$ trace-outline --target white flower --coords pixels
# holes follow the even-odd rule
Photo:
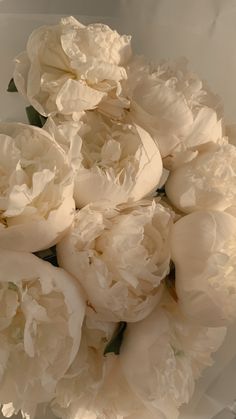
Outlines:
[[[198,151],[203,145],[207,147],[212,143],[220,142],[222,135],[222,126],[216,112],[212,107],[217,107],[218,101],[207,90],[200,79],[194,74],[188,72],[184,67],[176,65],[176,69],[174,66],[163,65],[153,72],[142,64],[134,62],[133,66],[131,63],[128,73],[128,83],[132,83],[132,92],[129,92],[131,99],[131,113],[133,120],[143,127],[155,138],[160,150],[161,154],[164,159],[164,166],[169,169],[176,167],[190,160],[196,156]],[[142,71],[138,71],[140,66]]]
[[[69,115],[83,110],[92,109],[104,104],[106,112],[108,106],[115,108],[115,114],[120,112],[124,106],[128,107],[128,101],[119,97],[121,89],[119,81],[126,79],[127,75],[124,66],[128,61],[131,55],[130,37],[125,35],[121,36],[104,24],[92,24],[85,26],[72,17],[62,18],[58,25],[41,27],[33,31],[27,43],[27,51],[22,53],[17,57],[14,75],[14,80],[18,90],[24,95],[38,112],[45,116],[56,113]]]
[[[57,252],[59,264],[76,277],[86,291],[89,300],[101,319],[111,321],[137,321],[148,315],[159,301],[162,289],[161,280],[169,273],[170,249],[169,237],[172,223],[172,215],[169,211],[154,201],[142,201],[133,205],[124,205],[116,209],[112,208],[105,202],[86,206],[76,214],[74,224],[71,230],[57,246]]]
[[[68,134],[70,123],[66,121],[61,122],[49,120],[46,127],[68,154],[72,163],[75,173],[75,182],[74,197],[76,202],[76,206],[80,208],[90,203],[105,199],[111,201],[113,205],[129,201],[137,201],[153,191],[157,186],[161,178],[163,169],[161,157],[157,146],[148,133],[136,125],[127,123],[119,123],[110,121],[95,112],[87,112],[77,124],[77,131],[75,121],[71,126],[71,132]],[[74,135],[71,134],[74,128]]]
[[[74,359],[79,348],[82,324],[85,308],[83,293],[74,279],[62,269],[55,267],[31,254],[2,250],[0,250],[0,302],[1,306],[0,321],[0,339],[1,343],[0,354],[0,404],[3,404],[3,414],[8,417],[20,410],[28,417],[33,417],[37,404],[52,399],[57,382],[64,374]]]
[[[13,250],[34,252],[54,245],[63,235],[70,226],[73,220],[75,204],[73,197],[73,175],[63,151],[44,130],[24,124],[0,124],[0,172],[1,176],[0,185],[0,247]]]
[[[90,315],[86,317],[83,327],[80,349],[75,360],[65,375],[59,382],[56,389],[56,396],[51,405],[53,412],[59,417],[66,419],[95,419],[99,418],[106,419],[144,419],[161,419],[153,415],[142,403],[139,399],[132,391],[125,378],[120,365],[119,357],[112,353],[104,355],[104,350],[107,344],[110,340],[117,324],[110,322],[98,322],[96,314]]]
[[[181,404],[188,402],[194,391],[194,382],[204,368],[212,364],[211,353],[217,350],[225,336],[225,328],[205,328],[192,325],[180,312],[176,303],[166,303],[158,307],[145,319],[140,322],[128,324],[121,350],[120,361],[124,375],[132,390],[153,413],[157,418],[168,419],[176,419],[179,414],[178,409]]]
[[[95,400],[99,391],[103,384],[105,371],[105,362],[104,351],[106,346],[111,339],[116,328],[116,324],[111,322],[98,322],[96,314],[89,313],[85,318],[82,330],[82,335],[80,347],[76,357],[74,361],[62,379],[58,383],[56,389],[56,396],[52,403],[52,409],[57,416],[64,418],[70,418],[83,419],[93,413]]]
[[[171,172],[166,184],[165,189],[168,197],[174,206],[186,213],[192,212],[198,210],[205,210],[210,209],[223,211],[236,204],[236,147],[227,144],[214,151],[200,153],[195,159]]]
[[[197,323],[208,326],[218,326],[226,324],[236,319],[236,218],[229,214],[223,212],[213,211],[197,211],[182,218],[174,224],[171,239],[171,248],[172,256],[176,269],[176,290],[182,310]]]

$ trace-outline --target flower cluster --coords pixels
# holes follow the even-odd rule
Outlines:
[[[194,74],[189,72],[185,62],[169,63],[154,66],[132,52],[130,36],[121,35],[104,24],[83,25],[74,18],[62,18],[57,25],[39,27],[30,36],[25,51],[15,59],[14,88],[27,99],[40,124],[0,123],[0,403],[4,416],[9,417],[19,412],[27,419],[32,419],[47,406],[61,419],[178,419],[180,405],[189,401],[194,391],[195,381],[206,367],[212,364],[211,354],[222,344],[228,326],[236,317],[236,154],[234,128],[225,128],[219,98]]]

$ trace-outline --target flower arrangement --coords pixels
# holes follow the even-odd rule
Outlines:
[[[132,52],[130,36],[120,34],[103,24],[83,25],[72,17],[62,19],[57,25],[39,27],[30,36],[25,51],[16,57],[14,75],[8,86],[8,92],[19,91],[28,101],[27,113],[30,124],[0,123],[0,169],[1,173],[0,214],[0,402],[4,416],[9,417],[19,412],[27,419],[49,407],[61,419],[178,419],[180,405],[189,402],[194,390],[195,382],[205,368],[212,364],[212,355],[224,341],[227,327],[236,317],[236,155],[234,130],[225,126],[219,100],[197,76],[189,71],[185,62],[152,64]]]

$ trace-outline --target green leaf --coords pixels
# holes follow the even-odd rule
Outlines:
[[[15,84],[14,79],[12,78],[9,83],[8,85],[7,92],[18,92],[18,91]]]
[[[165,187],[166,186],[161,186],[163,187],[159,188],[156,190],[157,194],[157,195],[162,196],[166,196]]]
[[[38,257],[48,262],[57,267],[58,267],[57,257],[56,252],[56,246],[54,246],[48,249],[36,252],[34,254]]]
[[[174,353],[174,356],[178,357],[179,356],[183,356],[184,355],[184,351],[180,350],[176,348],[172,345],[170,345]]]
[[[165,280],[165,284],[168,291],[171,296],[176,302],[178,301],[178,297],[176,292],[175,281],[175,266],[173,262],[171,260],[170,267],[170,271],[168,275],[166,276]]]
[[[16,284],[10,281],[8,283],[8,288],[9,290],[18,291],[18,288]]]
[[[35,109],[31,105],[27,107],[26,108],[26,113],[30,124],[41,128],[43,127],[47,119],[47,118],[43,116]]]
[[[106,346],[104,352],[104,356],[109,353],[114,353],[115,355],[119,355],[122,342],[124,337],[124,333],[127,326],[127,323],[125,322],[120,322],[118,325],[118,326],[111,339]]]

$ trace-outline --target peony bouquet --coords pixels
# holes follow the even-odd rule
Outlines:
[[[19,412],[28,419],[50,408],[61,419],[178,419],[180,405],[188,403],[193,393],[196,380],[213,361],[211,356],[223,342],[227,328],[236,318],[236,157],[234,127],[225,126],[219,99],[196,74],[190,72],[184,59],[174,63],[152,64],[132,52],[130,36],[121,35],[104,24],[83,25],[73,17],[63,18],[57,25],[38,27],[29,37],[25,51],[16,56],[13,78],[8,85],[8,92],[17,91],[27,99],[29,124],[0,123],[0,302],[0,402],[4,416],[9,417]]]

